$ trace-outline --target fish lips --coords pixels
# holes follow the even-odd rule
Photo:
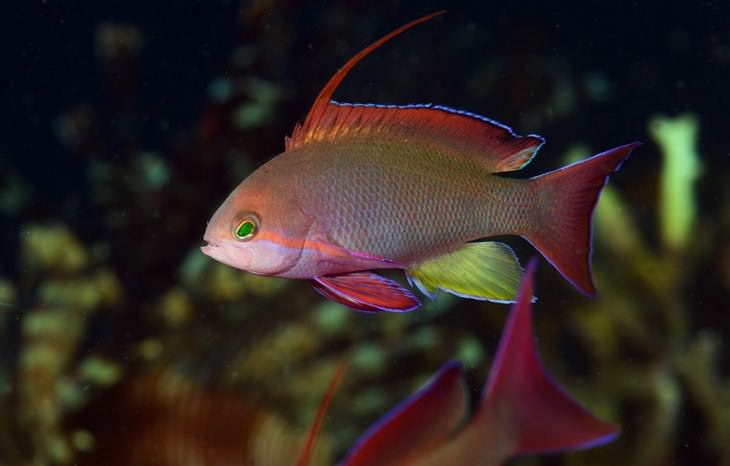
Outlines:
[[[252,251],[235,243],[228,241],[223,241],[212,239],[205,239],[208,244],[201,247],[201,252],[219,262],[245,271],[250,265],[253,255]]]

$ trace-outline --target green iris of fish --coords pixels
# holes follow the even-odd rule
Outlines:
[[[247,238],[253,234],[255,229],[255,224],[251,221],[245,221],[241,223],[236,231],[237,238],[242,239]]]

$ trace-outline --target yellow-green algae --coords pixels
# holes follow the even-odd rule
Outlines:
[[[672,118],[657,116],[650,119],[648,125],[649,132],[661,150],[662,158],[662,166],[660,180],[660,198],[659,203],[661,239],[664,245],[672,250],[679,250],[685,247],[691,236],[693,226],[696,220],[696,201],[694,191],[694,184],[701,172],[702,165],[697,147],[697,139],[699,124],[696,115],[686,114]]]

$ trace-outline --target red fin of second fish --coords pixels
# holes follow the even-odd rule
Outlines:
[[[333,397],[343,378],[347,368],[347,361],[345,360],[337,369],[324,395],[310,428],[306,439],[297,461],[296,466],[308,466],[310,462],[316,446],[317,440]]]
[[[531,228],[523,234],[563,276],[585,294],[594,295],[595,291],[590,272],[591,238],[591,217],[600,193],[610,174],[618,170],[621,164],[640,143],[631,143],[604,152],[582,161],[567,166],[534,178],[538,184],[537,188],[542,207],[538,215],[534,218]]]
[[[430,446],[437,445],[446,441],[462,423],[467,414],[467,401],[461,367],[458,363],[452,362],[443,366],[428,386],[404,401],[389,414],[371,427],[351,449],[342,465],[351,466],[389,465],[395,463],[405,464],[409,458],[415,458]]]
[[[531,301],[536,263],[534,259],[527,267],[516,304],[512,306],[481,403],[474,416],[465,426],[461,421],[466,418],[466,403],[460,366],[455,363],[447,363],[429,385],[406,400],[368,430],[346,456],[343,466],[425,464],[432,455],[448,454],[450,461],[443,464],[466,465],[477,464],[476,459],[484,459],[483,464],[495,464],[515,455],[542,453],[560,450],[586,448],[610,441],[617,435],[618,429],[613,425],[597,419],[572,399],[549,377],[541,363],[534,340],[532,322]],[[439,449],[448,445],[449,450]]]
[[[316,277],[311,282],[315,289],[327,298],[333,300],[353,309],[364,312],[404,312],[414,310],[420,306],[420,301],[414,294],[404,288],[396,282],[371,272],[356,272],[346,274]]]
[[[534,340],[532,326],[530,298],[533,294],[533,282],[536,263],[533,259],[528,266],[517,303],[513,306],[503,332],[495,360],[477,417],[475,422],[493,425],[512,426],[513,433],[514,455],[542,453],[561,450],[586,448],[610,441],[617,435],[618,427],[597,419],[570,397],[549,377],[541,363]],[[488,418],[498,416],[498,420]]]

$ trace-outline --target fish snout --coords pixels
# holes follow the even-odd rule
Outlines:
[[[207,244],[201,247],[201,250],[204,254],[212,257],[215,253],[221,249],[221,244],[218,240],[211,238],[206,235],[204,238],[204,240]]]
[[[241,270],[248,271],[253,260],[253,252],[247,248],[243,248],[237,243],[229,241],[210,238],[206,240],[208,244],[201,247],[201,252],[206,255],[217,261]]]

